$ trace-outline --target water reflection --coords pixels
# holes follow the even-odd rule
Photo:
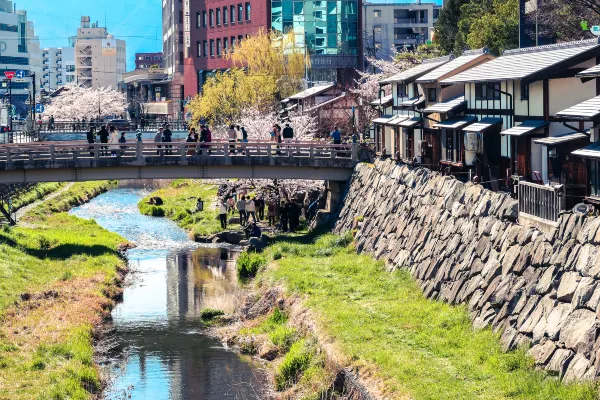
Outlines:
[[[134,272],[129,275],[123,301],[113,310],[114,332],[111,338],[125,357],[108,364],[114,378],[104,395],[104,399],[263,399],[267,397],[262,391],[263,378],[257,366],[222,347],[219,342],[203,335],[199,314],[206,307],[233,311],[242,299],[234,267],[235,252],[230,249],[200,246],[189,240],[183,231],[170,221],[142,216],[137,211],[136,204],[145,193],[139,190],[115,189],[72,211],[77,216],[96,219],[99,224],[124,236],[139,246],[128,252],[130,267]]]

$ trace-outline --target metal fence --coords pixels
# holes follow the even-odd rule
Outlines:
[[[566,199],[564,186],[553,186],[541,185],[529,182],[520,181],[518,187],[519,212],[554,222],[558,221],[560,212],[566,210]]]

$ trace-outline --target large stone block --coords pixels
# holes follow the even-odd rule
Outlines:
[[[586,309],[579,309],[570,314],[561,330],[559,340],[564,343],[565,347],[589,357],[596,340],[597,324],[596,313],[593,312]]]
[[[567,272],[562,275],[558,289],[557,296],[558,300],[565,302],[571,302],[574,294],[579,284],[581,277],[578,272]]]

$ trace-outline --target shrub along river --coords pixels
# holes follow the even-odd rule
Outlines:
[[[220,342],[205,335],[199,312],[205,308],[216,308],[230,313],[243,301],[235,267],[236,249],[201,245],[191,241],[183,230],[170,220],[143,216],[138,211],[137,204],[147,192],[139,189],[119,188],[114,189],[71,211],[76,216],[95,220],[106,229],[119,234],[137,246],[127,252],[130,269],[122,302],[112,310],[113,328],[101,345],[116,349],[103,363],[103,370],[109,377],[108,386],[103,395],[103,399],[266,399],[266,379],[260,365],[223,347]]]

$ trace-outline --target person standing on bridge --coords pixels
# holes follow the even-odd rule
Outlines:
[[[108,143],[109,132],[107,131],[105,126],[102,126],[100,131],[99,131],[98,135],[100,138],[100,143],[104,144]],[[106,146],[101,146],[101,155],[106,155],[106,150],[109,148]]]
[[[154,142],[157,143],[161,143],[163,140],[163,134],[164,130],[163,127],[160,127],[156,134],[154,138]],[[160,145],[157,145],[157,155],[160,155],[160,151],[161,147]]]
[[[49,130],[54,130],[54,126],[55,120],[53,115],[50,115],[49,122]]]
[[[335,126],[334,130],[330,135],[333,141],[333,144],[341,144],[341,133],[338,128],[339,127]]]
[[[237,139],[237,133],[234,125],[231,125],[228,131],[228,139],[229,143],[235,143]],[[229,145],[230,153],[231,154],[235,153],[235,145]]]
[[[171,143],[172,141],[172,130],[171,132],[170,127],[167,123],[163,132],[163,142]],[[168,149],[166,153],[168,154],[172,154],[172,151],[170,150],[172,147],[172,145],[166,145],[168,146],[164,146]]]
[[[292,127],[291,127],[289,123],[286,123],[282,133],[283,139],[287,146],[287,155],[289,156],[290,147],[289,144],[291,144],[293,140],[294,136],[294,132]]]
[[[92,126],[86,134],[86,138],[89,144],[91,144],[93,145],[89,147],[90,153],[91,156],[94,157],[94,148],[93,144],[95,143],[95,128],[93,127]]]
[[[246,223],[250,222],[249,221],[250,216],[252,216],[253,220],[254,224],[255,223],[257,222],[256,215],[256,207],[255,203],[254,198],[250,198],[250,196],[247,197],[246,207],[245,212],[246,210]]]

